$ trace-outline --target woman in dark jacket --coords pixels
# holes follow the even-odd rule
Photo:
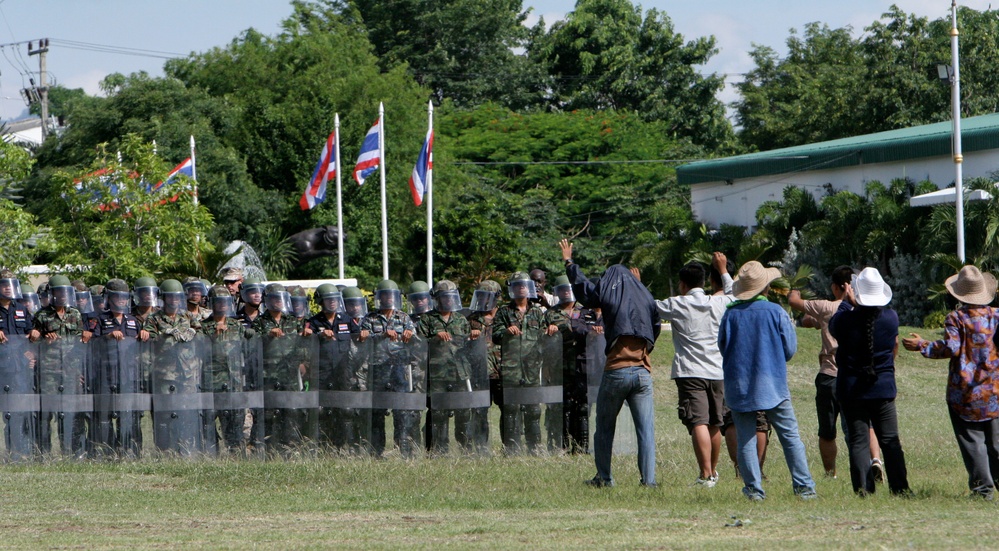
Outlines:
[[[836,353],[836,360],[839,371],[837,379],[837,396],[846,425],[851,477],[854,491],[863,496],[876,491],[869,458],[869,429],[873,428],[882,449],[890,492],[896,495],[909,493],[905,460],[898,433],[897,414],[894,401],[897,393],[894,369],[894,358],[897,353],[898,317],[894,310],[886,307],[892,296],[891,289],[875,268],[867,267],[853,279],[852,285],[847,286],[845,299],[829,324],[830,333],[840,343]]]

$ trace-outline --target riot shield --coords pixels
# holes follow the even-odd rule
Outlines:
[[[268,455],[277,455],[288,457],[308,451],[314,450],[317,439],[315,417],[318,407],[318,394],[312,381],[309,365],[312,337],[306,338],[295,333],[278,337],[267,335],[260,337],[262,350],[262,375],[264,395],[264,422],[265,444]]]
[[[141,418],[151,407],[150,395],[145,387],[140,361],[140,342],[133,337],[116,340],[108,335],[91,339],[91,362],[94,398],[93,421],[91,425],[91,454],[96,457],[138,457],[141,453],[142,445]]]
[[[246,457],[250,442],[263,442],[263,424],[246,423],[248,412],[262,409],[264,404],[260,375],[261,349],[259,340],[244,339],[245,329],[239,324],[226,325],[225,331],[220,331],[206,336],[206,345],[210,348],[209,359],[204,369],[202,388],[213,395],[213,410],[205,412],[207,450],[231,457]],[[252,433],[255,428],[259,434]]]
[[[426,371],[427,341],[414,334],[407,343],[399,336],[394,340],[383,334],[375,334],[365,340],[372,394],[372,448],[375,455],[380,457],[384,451],[386,443],[385,419],[391,409],[393,420],[393,439],[403,457],[408,459],[416,457],[422,445],[422,436],[419,431],[422,412],[426,406]]]
[[[515,336],[507,333],[500,344],[500,372],[503,390],[503,405],[501,409],[501,435],[506,453],[520,453],[524,448],[519,436],[523,434],[527,449],[532,454],[540,453],[542,441],[541,425],[542,405],[559,405],[562,401],[562,336],[558,333],[548,337],[539,330]],[[548,407],[546,427],[558,427],[557,433],[561,434],[562,413],[559,407]],[[553,434],[549,439],[558,442],[561,448],[561,437]]]
[[[357,335],[342,333],[330,338],[319,333],[312,349],[313,353],[311,364],[318,390],[319,409],[318,414],[320,443],[327,449],[339,453],[356,454],[368,452],[371,439],[371,424],[372,398],[369,388],[367,348]]]
[[[479,423],[473,423],[472,411],[490,406],[487,358],[487,341],[483,338],[471,339],[467,336],[458,336],[449,341],[444,341],[435,336],[428,339],[427,354],[428,400],[429,410],[424,431],[427,451],[435,455],[448,454],[450,442],[450,420],[454,419],[454,439],[465,454],[478,452],[477,442],[481,441],[477,432],[482,428]]]
[[[4,448],[2,458],[6,461],[27,461],[33,457],[35,449],[36,424],[40,407],[40,400],[36,388],[35,377],[38,355],[37,346],[29,342],[26,335],[9,335],[4,343],[0,344],[0,412],[2,412],[4,427]]]
[[[186,457],[197,457],[211,451],[207,444],[210,440],[206,434],[208,425],[205,421],[206,413],[213,411],[213,395],[202,388],[204,367],[210,362],[210,343],[201,335],[196,334],[190,341],[180,341],[171,335],[150,341],[152,357],[151,366],[151,386],[154,442],[159,452]]]
[[[38,448],[43,456],[53,455],[53,437],[57,442],[58,453],[65,457],[84,458],[88,451],[88,434],[93,408],[93,396],[88,388],[91,377],[89,373],[89,346],[81,342],[80,337],[71,335],[57,338],[53,340],[44,339],[39,342],[38,364],[40,399],[40,415],[38,425]],[[57,430],[52,430],[53,424]]]
[[[591,331],[587,336],[586,351],[587,395],[589,404],[590,418],[595,420],[597,413],[596,405],[606,360],[606,339],[604,334]],[[625,414],[618,413],[612,451],[616,454],[637,454],[637,439],[633,420],[630,411]],[[589,428],[589,450],[592,454],[596,422],[591,422]]]

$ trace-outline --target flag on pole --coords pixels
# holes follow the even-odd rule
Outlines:
[[[190,157],[183,161],[172,170],[163,181],[151,186],[148,186],[147,191],[153,192],[158,190],[165,185],[168,185],[180,175],[184,175],[190,178],[194,179],[194,166],[192,158]]]
[[[433,129],[428,129],[425,141],[422,147],[415,166],[409,180],[410,189],[415,205],[420,206],[426,193],[427,177],[428,172],[432,170],[433,166],[432,150],[433,146]]]
[[[302,210],[310,210],[325,200],[326,195],[327,183],[331,177],[335,178],[337,164],[336,160],[337,154],[335,134],[333,131],[329,136],[316,165],[309,183],[304,191],[299,203]]]
[[[380,121],[379,117],[367,133],[362,145],[353,174],[354,178],[359,185],[363,185],[366,178],[378,169],[381,162],[381,151],[379,145],[380,141],[379,137]]]

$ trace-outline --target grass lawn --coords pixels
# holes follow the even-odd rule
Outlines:
[[[946,361],[928,361],[901,349],[898,364],[900,430],[915,499],[893,499],[883,486],[876,495],[861,500],[852,494],[844,445],[840,437],[839,479],[824,479],[818,455],[813,380],[817,371],[818,331],[799,329],[799,352],[789,366],[793,399],[820,498],[806,503],[794,498],[779,443],[771,443],[766,466],[768,499],[758,504],[744,499],[727,458],[722,459],[720,484],[711,490],[693,486],[697,473],[689,438],[675,414],[676,390],[668,375],[673,346],[665,333],[655,353],[656,433],[659,489],[640,489],[634,455],[614,456],[615,489],[592,489],[582,483],[595,473],[590,456],[473,459],[449,458],[405,461],[390,453],[385,460],[329,458],[274,462],[146,460],[112,464],[58,461],[45,464],[0,465],[0,548],[163,548],[190,547],[233,548],[423,548],[443,546],[459,548],[843,548],[995,548],[990,529],[978,536],[977,529],[996,525],[998,506],[967,497],[967,479],[950,426],[944,401]]]

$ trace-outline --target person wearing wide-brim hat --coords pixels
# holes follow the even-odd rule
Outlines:
[[[910,493],[904,456],[899,436],[895,400],[897,393],[894,362],[897,351],[898,329],[898,314],[887,306],[892,297],[892,291],[877,269],[868,266],[854,277],[846,289],[846,297],[829,323],[830,334],[837,340],[836,362],[838,370],[836,394],[846,426],[851,478],[854,491],[862,496],[875,492],[875,480],[870,459],[870,428],[874,431],[881,447],[889,489],[896,496]]]
[[[906,349],[920,352],[924,357],[937,359],[950,358],[946,398],[953,428],[969,477],[969,488],[973,494],[992,500],[995,485],[999,478],[999,402],[999,358],[994,340],[999,322],[999,311],[989,305],[996,297],[997,281],[993,275],[968,264],[944,282],[948,292],[962,304],[948,314],[945,321],[945,335],[943,339],[930,342],[914,333],[902,341]]]
[[[791,402],[787,378],[787,362],[797,350],[796,334],[789,315],[778,305],[767,300],[766,293],[772,281],[780,276],[779,270],[765,267],[757,261],[750,261],[742,266],[733,285],[733,294],[736,299],[724,314],[719,327],[718,343],[722,356],[725,398],[733,416],[738,442],[738,461],[744,484],[743,493],[750,499],[756,501],[766,498],[761,483],[760,466],[756,451],[757,440],[756,427],[757,411],[765,411],[769,422],[779,437],[791,475],[794,493],[804,499],[815,498],[814,483],[808,468],[805,448],[799,436],[798,425]]]

